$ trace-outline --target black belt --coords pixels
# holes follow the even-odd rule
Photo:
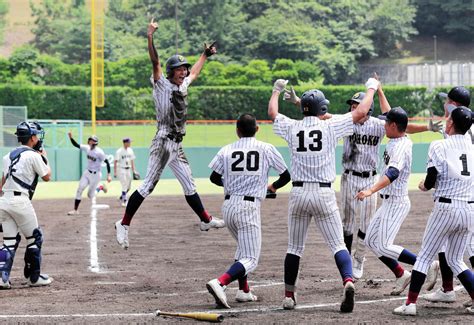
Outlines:
[[[130,167],[122,167],[122,169],[130,169]]]
[[[243,199],[243,200],[248,201],[254,202],[255,201],[255,197],[248,196],[244,196]],[[226,200],[230,199],[230,195],[225,195],[225,200]]]
[[[450,204],[452,203],[452,199],[443,197],[439,197],[438,200],[438,202],[442,203],[446,203]],[[474,202],[474,201],[469,201],[467,203],[469,204],[473,204]]]
[[[379,194],[380,198],[385,199],[387,199],[391,196],[389,195]]]
[[[178,143],[182,142],[184,135],[179,133],[170,133],[167,135],[167,139],[168,137],[169,139],[174,141]]]
[[[349,174],[350,173],[355,176],[365,178],[367,178],[371,176],[374,176],[378,173],[374,170],[372,171],[356,172],[358,171],[349,170],[345,170],[345,174]]]
[[[303,187],[303,184],[306,182],[298,181],[291,182],[293,183],[291,184],[295,187]],[[331,187],[331,183],[325,183],[319,182],[321,183],[318,183],[320,187],[329,187],[329,188]]]
[[[17,191],[13,191],[14,196],[21,196],[22,194],[22,192]]]
[[[94,171],[88,170],[91,174],[96,174],[97,172],[98,171]]]

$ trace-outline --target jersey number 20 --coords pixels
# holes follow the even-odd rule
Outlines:
[[[231,156],[233,159],[238,158],[231,164],[231,170],[234,172],[244,171],[245,169],[248,171],[257,171],[259,168],[259,151],[248,151],[246,156],[243,151],[234,151]],[[245,163],[243,163],[244,161],[245,159]]]
[[[313,151],[320,151],[322,148],[322,132],[319,130],[313,130],[309,132],[308,137],[312,139],[314,143],[310,143],[308,147],[305,146],[305,132],[306,131],[302,130],[296,134],[298,138],[298,146],[296,149],[297,152],[307,152],[308,150]]]

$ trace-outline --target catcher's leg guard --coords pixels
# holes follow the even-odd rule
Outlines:
[[[43,236],[40,228],[36,228],[33,232],[33,236],[27,237],[28,240],[35,239],[32,243],[28,244],[25,252],[24,261],[25,261],[24,274],[25,278],[29,278],[32,283],[37,282],[40,275],[41,257],[41,249],[43,240]]]
[[[0,251],[0,270],[2,281],[0,287],[6,288],[10,288],[9,281],[10,273],[12,268],[15,255],[15,253],[21,240],[19,232],[16,237],[3,237],[5,243]],[[7,245],[7,243],[14,241],[12,240],[16,241],[12,244]]]

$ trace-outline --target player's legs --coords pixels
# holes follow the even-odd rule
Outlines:
[[[121,195],[120,199],[122,203],[122,204],[126,204],[127,200],[127,194],[129,191],[131,187],[131,182],[132,178],[131,176],[130,169],[120,168],[119,175],[119,179],[121,186]]]
[[[354,257],[360,260],[364,259],[366,251],[365,239],[368,226],[372,217],[375,213],[377,204],[377,195],[373,195],[361,201],[353,200],[359,203],[359,228],[357,232],[357,239],[356,248],[354,252]],[[361,178],[360,183],[362,185],[361,190],[364,189],[369,188],[376,182],[377,178],[376,176],[372,176],[368,178]]]
[[[4,197],[0,199],[0,224],[2,224],[3,232],[3,244],[0,249],[0,289],[9,289],[11,288],[9,279],[16,251],[18,247],[19,243],[21,239],[16,222],[9,214],[9,204],[5,201],[8,199]]]
[[[98,185],[101,179],[101,173],[100,171],[95,174],[91,175],[89,178],[88,197],[90,199],[94,199],[96,195]]]
[[[83,173],[80,179],[76,193],[74,205],[74,210],[68,212],[68,214],[76,214],[81,201],[82,195],[83,192],[90,182],[89,176],[92,174],[86,169]]]
[[[349,252],[351,252],[355,220],[356,208],[355,192],[351,183],[351,174],[342,173],[341,178],[341,214],[343,227],[344,239],[345,244]]]

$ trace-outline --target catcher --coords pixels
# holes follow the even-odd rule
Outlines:
[[[132,175],[134,180],[140,179],[140,174],[136,170],[134,161],[136,157],[135,156],[132,148],[131,147],[131,138],[123,138],[123,146],[118,149],[115,154],[114,165],[114,178],[118,177],[122,188],[121,195],[119,199],[123,207],[125,207],[127,203],[127,194],[130,190],[131,186]]]

